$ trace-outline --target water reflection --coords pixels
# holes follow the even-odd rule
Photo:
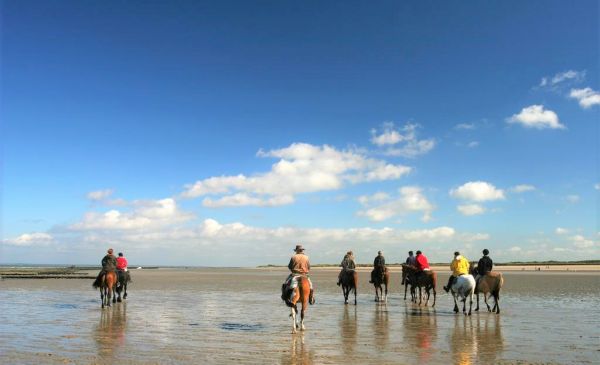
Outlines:
[[[419,363],[429,363],[435,351],[434,344],[437,339],[438,328],[436,311],[432,308],[413,305],[412,307],[405,307],[405,317],[404,322],[406,338],[410,346],[416,353]]]
[[[486,315],[477,322],[477,327],[476,331],[478,344],[477,349],[477,358],[479,363],[495,363],[497,358],[499,358],[504,346],[504,340],[502,334],[500,316],[492,314],[490,315]]]
[[[503,338],[501,330],[500,319],[498,315],[485,315],[481,316],[456,316],[454,322],[454,328],[451,335],[450,347],[453,354],[454,363],[458,365],[468,365],[474,363],[495,363],[497,359],[503,350]]]
[[[346,305],[344,308],[343,318],[340,321],[342,348],[345,354],[352,355],[357,345],[357,307]]]
[[[309,350],[307,345],[305,344],[304,333],[300,333],[292,336],[290,354],[284,354],[280,364],[287,365],[294,365],[313,364],[314,358],[313,352]]]
[[[386,303],[378,303],[375,305],[374,328],[374,333],[375,347],[379,350],[383,350],[387,348],[389,337],[389,330],[388,309]]]
[[[98,354],[103,360],[110,360],[110,363],[117,363],[117,356],[119,348],[122,347],[125,341],[126,321],[126,314],[127,304],[125,302],[114,305],[112,307],[101,310],[100,320],[94,332],[94,338],[96,342]]]

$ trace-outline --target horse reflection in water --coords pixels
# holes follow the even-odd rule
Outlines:
[[[499,317],[493,316],[481,316],[477,318],[467,317],[455,317],[454,328],[451,337],[450,347],[454,360],[454,364],[461,365],[468,365],[478,363],[492,364],[500,360],[499,356],[503,350],[503,340],[501,332]]]
[[[98,355],[102,358],[103,362],[110,363],[118,363],[119,358],[118,349],[123,346],[125,341],[126,319],[126,303],[125,303],[114,306],[113,310],[102,311],[101,314],[99,323],[96,328],[94,334],[94,338],[97,345]]]
[[[437,339],[437,317],[435,309],[431,309],[415,306],[409,307],[405,307],[405,317],[404,321],[405,331],[405,339],[410,343],[418,358],[418,363],[428,363],[432,361],[432,355],[436,353],[435,343]]]
[[[389,319],[387,305],[375,305],[374,326],[374,333],[375,347],[381,351],[386,351],[388,345],[389,337]]]
[[[280,363],[283,365],[309,365],[314,363],[314,353],[308,349],[308,347],[305,343],[304,334],[302,333],[292,337],[290,353],[284,353],[284,354]]]
[[[341,329],[341,346],[344,350],[345,355],[350,356],[353,354],[355,349],[357,345],[357,308],[353,306],[350,310],[348,306],[345,306],[343,315],[340,321],[339,325]]]

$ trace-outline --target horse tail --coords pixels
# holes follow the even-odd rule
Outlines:
[[[498,299],[500,290],[502,288],[504,281],[502,274],[500,272],[498,280],[494,289],[493,293],[492,293],[496,299]]]
[[[437,284],[437,273],[432,271],[432,287],[435,291]]]
[[[92,283],[93,288],[97,289],[101,287],[104,279],[105,275],[104,273],[100,273],[95,280],[93,284]]]

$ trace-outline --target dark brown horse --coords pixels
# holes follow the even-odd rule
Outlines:
[[[375,302],[387,302],[388,288],[390,274],[386,266],[383,270],[375,268],[373,271],[373,284],[375,288]],[[384,290],[382,286],[385,286],[385,290]]]
[[[499,294],[504,282],[503,275],[499,272],[490,272],[483,276],[479,275],[477,271],[477,267],[472,262],[470,265],[470,274],[474,276],[476,281],[475,293],[477,298],[477,306],[475,311],[479,311],[479,293],[483,293],[485,303],[489,312],[494,312],[498,315],[500,313],[499,304]],[[488,295],[491,295],[495,301],[493,308],[491,308],[487,301]]]
[[[408,266],[407,264],[403,264],[402,267],[402,276],[401,285],[405,285],[404,300],[406,300],[406,295],[408,290],[408,286],[410,285],[411,301],[415,302],[416,301],[415,294],[414,284],[415,283],[411,282],[411,277],[408,276],[410,270],[404,266]]]
[[[436,302],[436,296],[437,274],[431,270],[426,270],[419,273],[417,269],[412,265],[402,264],[403,276],[406,276],[405,284],[407,280],[411,285],[411,293],[412,301],[416,303],[416,292],[415,288],[419,288],[419,295],[418,293],[419,300],[418,304],[421,305],[423,296],[422,293],[422,288],[424,288],[426,295],[425,306],[427,306],[430,296],[430,291],[433,291],[433,302],[432,307],[434,307]],[[405,289],[405,296],[406,294],[406,287]]]
[[[112,302],[116,304],[116,298],[115,291],[117,280],[117,274],[113,271],[108,271],[99,276],[99,280],[97,280],[93,283],[93,287],[99,289],[101,297],[102,304],[102,308],[106,306],[111,306],[111,296],[112,298]]]
[[[294,290],[293,300],[287,305],[291,307],[291,315],[293,323],[292,333],[296,333],[298,328],[299,329],[304,332],[305,328],[304,323],[305,312],[308,307],[310,294],[310,284],[307,277],[303,275],[297,277],[297,286]],[[297,320],[297,314],[298,312],[297,303],[301,303],[302,305],[300,321]]]
[[[351,291],[354,291],[354,304],[357,305],[357,294],[358,278],[358,274],[355,270],[351,269],[343,269],[340,277],[341,285],[343,293],[345,300],[345,304],[348,304],[348,297]]]
[[[118,278],[116,288],[116,292],[118,296],[117,298],[117,302],[121,302],[127,298],[127,287],[129,282],[131,282],[131,277],[129,271],[118,270],[117,272],[117,276]]]

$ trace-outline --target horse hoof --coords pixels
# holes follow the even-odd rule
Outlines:
[[[117,299],[117,302],[122,302],[122,299],[118,298],[120,299]]]
[[[475,309],[474,311],[478,312],[479,310],[479,308]]]

